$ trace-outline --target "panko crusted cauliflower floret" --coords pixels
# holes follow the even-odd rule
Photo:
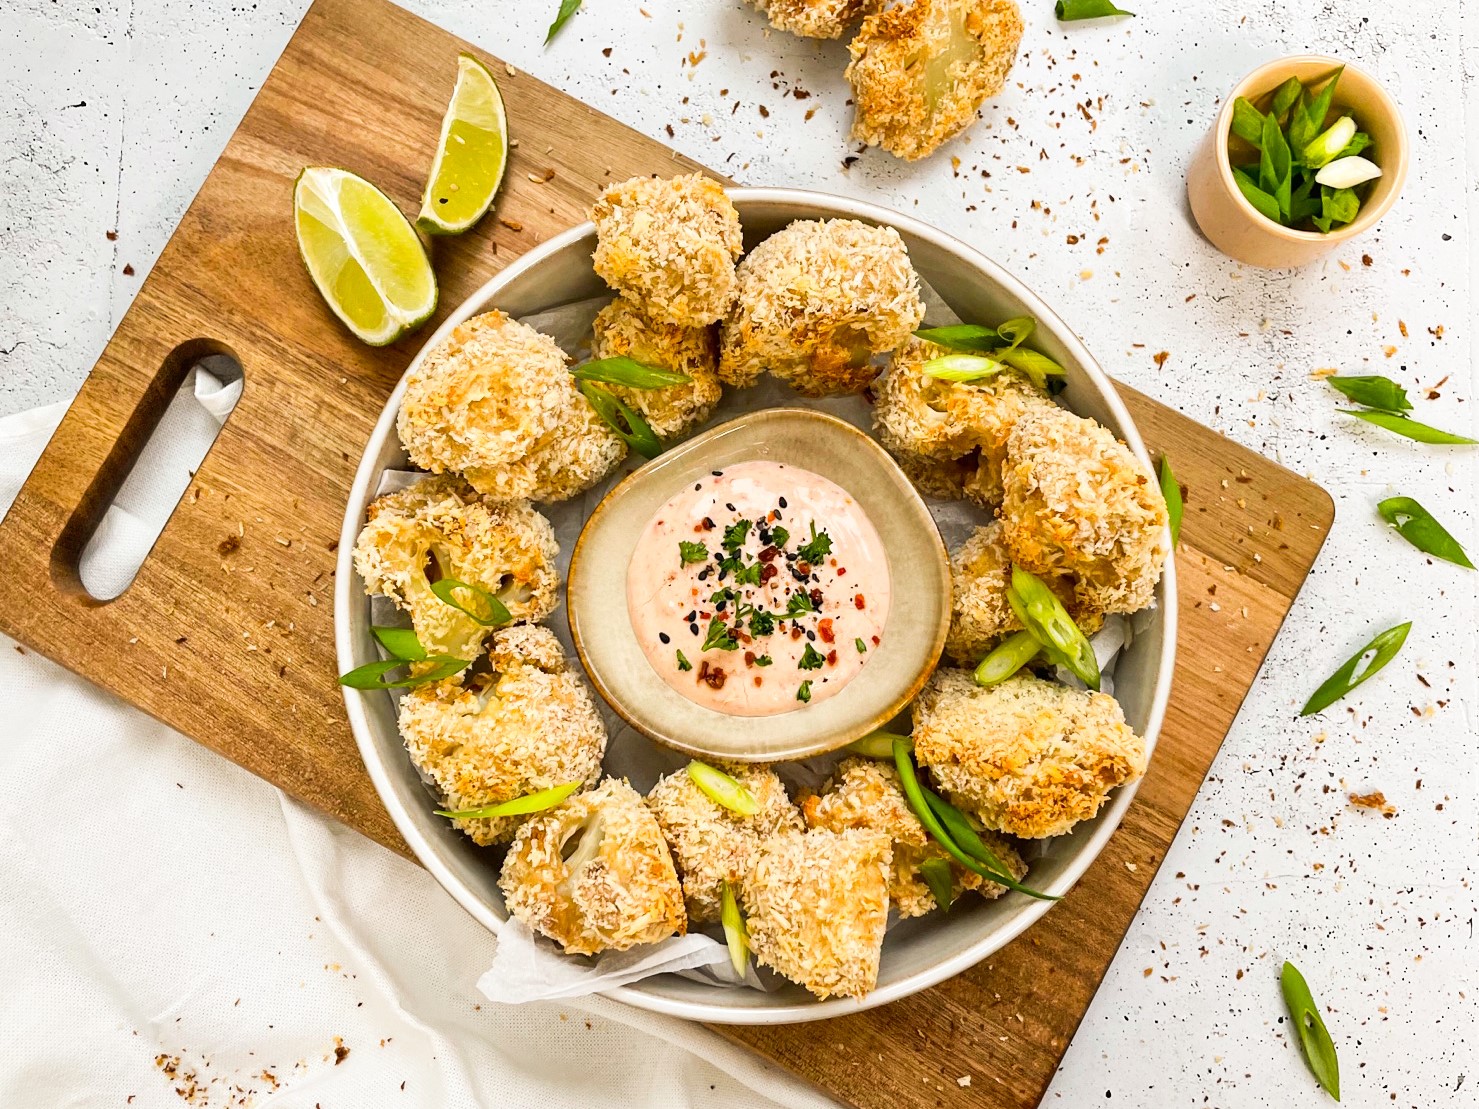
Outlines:
[[[605,426],[578,390],[566,366],[567,356],[552,339],[496,310],[468,319],[432,350],[408,378],[396,429],[413,464],[434,473],[462,472],[474,489],[503,499],[564,500],[588,488],[615,467],[625,455],[625,443]]]
[[[968,670],[938,669],[913,705],[915,754],[941,788],[958,805],[974,813],[987,828],[1030,839],[1061,835],[1098,812],[1114,787],[1139,779],[1146,766],[1145,742],[1126,725],[1119,705],[1112,697],[1020,674],[992,687],[977,687]]]
[[[400,700],[399,729],[413,762],[434,784],[449,809],[458,810],[496,804],[570,782],[595,783],[599,777],[607,733],[583,679],[567,663],[557,638],[548,629],[535,625],[520,625],[495,632],[489,655],[491,671],[468,678],[462,675],[414,688]],[[478,844],[490,845],[510,840],[523,817],[460,820],[456,824]]]
[[[418,638],[429,653],[474,660],[490,630],[431,592],[434,578],[450,578],[481,588],[502,601],[515,621],[538,621],[555,609],[559,577],[555,567],[558,551],[551,524],[526,501],[499,501],[479,495],[456,476],[427,476],[406,489],[373,500],[354,550],[354,562],[369,594],[385,595],[410,614]]]
[[[992,508],[1001,500],[1000,471],[1012,427],[1025,413],[1056,406],[1024,376],[1009,368],[978,383],[952,383],[923,373],[923,367],[930,360],[951,353],[945,348],[912,337],[892,355],[889,364],[874,384],[874,428],[880,440],[922,490],[933,496],[966,496],[983,507]]]
[[[887,919],[891,846],[888,834],[873,830],[783,832],[762,842],[740,891],[751,945],[758,961],[824,999],[833,995],[861,997],[875,986]]]
[[[953,612],[945,649],[949,657],[962,666],[977,664],[1001,637],[1023,629],[1007,599],[1007,590],[1011,582],[1011,559],[1002,542],[1002,527],[998,521],[976,529],[963,545],[951,554]],[[1061,575],[1045,580],[1085,632],[1091,634],[1103,624],[1099,613],[1080,611],[1074,598],[1071,578]]]
[[[595,317],[592,356],[596,359],[624,356],[649,366],[688,375],[691,382],[657,389],[641,389],[611,384],[604,386],[640,413],[663,442],[674,442],[708,418],[721,398],[722,388],[717,375],[717,335],[714,327],[689,327],[649,320],[632,299],[622,294]]]
[[[907,0],[867,19],[849,48],[852,59],[845,74],[852,86],[856,108],[852,137],[910,161],[926,156],[974,122],[983,100],[1000,92],[1014,61],[1024,28],[1015,0]]]
[[[751,859],[762,840],[782,831],[800,832],[803,828],[799,811],[792,804],[781,780],[767,766],[751,764],[719,764],[721,769],[747,788],[760,806],[759,812],[749,818],[716,803],[700,790],[685,768],[661,778],[649,793],[646,801],[656,816],[672,851],[683,885],[689,920],[697,924],[719,921],[723,882],[728,881],[736,887],[742,884]]]
[[[1075,594],[1082,609],[1107,613],[1133,613],[1150,605],[1168,551],[1166,506],[1157,482],[1130,450],[1101,425],[1055,406],[1026,415],[1011,429],[1003,472],[1002,541],[1015,563],[1040,576],[1073,574]]]
[[[949,861],[949,854],[930,838],[906,801],[895,768],[883,762],[851,757],[837,765],[822,794],[805,797],[800,804],[808,827],[840,832],[855,828],[887,833],[892,841],[892,860],[889,872],[889,897],[902,918],[918,916],[936,909],[936,901],[918,869],[921,862],[933,858]],[[956,897],[963,889],[978,889],[988,900],[1005,892],[1004,887],[985,880],[973,872],[952,864],[951,870]],[[1001,837],[987,831],[982,837],[1019,881],[1028,868],[1014,848]]]
[[[861,392],[875,376],[871,356],[894,349],[920,324],[924,311],[918,280],[898,231],[850,220],[797,221],[757,245],[738,266],[739,298],[722,326],[719,377],[728,384],[748,387],[766,370],[785,380],[804,396],[820,397]]]
[[[593,790],[571,797],[555,808],[528,818],[518,831],[503,864],[500,881],[508,911],[531,928],[560,944],[566,953],[590,955],[606,950],[622,950],[687,932],[682,893],[671,856],[658,823],[640,795],[626,781],[608,778]]]
[[[864,16],[880,10],[884,0],[752,0],[756,7],[766,14],[772,27],[803,37],[836,39],[842,36],[848,28]]]
[[[651,320],[689,327],[701,327],[717,322],[727,313],[736,295],[735,263],[743,249],[743,236],[737,212],[718,182],[697,173],[668,179],[635,177],[602,190],[591,212],[598,236],[593,262],[596,273],[614,289],[632,297]]]

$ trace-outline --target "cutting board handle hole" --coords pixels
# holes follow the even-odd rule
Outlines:
[[[240,361],[226,346],[212,340],[198,339],[178,345],[165,357],[158,375],[126,423],[114,447],[61,534],[53,553],[52,576],[60,589],[101,603],[116,599],[128,589],[173,514],[188,492],[195,474],[241,396],[245,378]]]

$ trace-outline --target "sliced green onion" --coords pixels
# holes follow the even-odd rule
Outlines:
[[[700,790],[717,804],[742,816],[753,816],[759,812],[760,806],[750,790],[733,777],[701,761],[693,760],[687,765],[687,773]]]
[[[452,811],[436,810],[436,815],[454,819],[490,819],[531,814],[553,808],[581,788],[584,782],[576,781],[545,789],[500,803],[468,809]]]
[[[1398,415],[1411,410],[1413,406],[1407,396],[1404,388],[1390,378],[1378,375],[1344,376],[1337,375],[1326,378],[1327,383],[1352,401],[1365,407]]]
[[[892,759],[894,740],[903,740],[912,751],[912,738],[906,735],[902,735],[884,730],[880,730],[868,734],[846,745],[843,750],[849,753],[865,757],[881,759]]]
[[[576,368],[573,372],[577,380],[585,382],[599,382],[639,389],[658,389],[691,382],[692,378],[688,375],[647,365],[625,356],[614,356],[588,362]]]
[[[1159,483],[1167,508],[1173,550],[1179,545],[1179,536],[1184,510],[1184,504],[1180,486],[1174,477],[1168,455],[1163,454],[1160,461],[1159,472]]]
[[[986,352],[999,345],[1001,337],[996,330],[982,325],[962,324],[933,328],[918,329],[913,333],[917,338],[951,349],[972,352]]]
[[[731,883],[726,879],[722,886],[721,909],[721,922],[733,968],[739,977],[744,978],[749,963],[750,949],[748,932]]]
[[[1250,175],[1240,167],[1234,169],[1234,176],[1241,193],[1258,212],[1265,217],[1276,222],[1280,222],[1281,214],[1277,200],[1271,195],[1263,191]]]
[[[1232,132],[1255,147],[1262,147],[1263,114],[1245,97],[1237,97],[1234,103],[1231,125]]]
[[[505,605],[495,596],[483,588],[452,578],[443,578],[431,583],[430,589],[440,600],[466,615],[483,627],[498,627],[510,622],[513,617]],[[458,599],[456,594],[460,590],[471,595],[472,606]]]
[[[1290,120],[1291,147],[1295,156],[1308,164],[1307,149],[1310,142],[1316,134],[1325,128],[1325,120],[1330,111],[1335,91],[1344,66],[1336,68],[1320,92],[1311,98],[1307,88],[1299,109]]]
[[[1062,899],[1025,886],[1012,877],[1010,870],[1000,857],[982,840],[963,813],[932,790],[921,786],[921,792],[928,806],[958,847],[988,870],[991,881],[1040,900],[1054,901]]]
[[[1012,318],[998,325],[997,329],[1000,335],[1008,344],[1008,349],[1014,349],[1018,347],[1035,333],[1036,327],[1035,317],[1023,316]]]
[[[384,675],[406,664],[407,660],[392,659],[366,664],[339,676],[339,684],[352,688],[364,690],[411,688],[445,679],[459,673],[471,665],[471,661],[443,655],[436,655],[420,660],[434,664],[427,671],[395,681],[382,680]]]
[[[427,653],[413,629],[383,626],[371,626],[371,632],[376,639],[395,660],[422,661],[427,658]]]
[[[1438,558],[1469,569],[1475,568],[1460,543],[1414,498],[1398,496],[1383,500],[1377,506],[1379,514],[1417,549]]]
[[[1027,375],[1036,387],[1042,390],[1047,390],[1049,378],[1066,376],[1066,371],[1058,363],[1037,351],[1026,348],[1009,347],[995,352],[994,356],[1000,358],[1001,361]]]
[[[1318,169],[1333,161],[1353,139],[1358,129],[1351,116],[1343,116],[1330,127],[1311,140],[1304,149],[1302,157],[1306,165]]]
[[[1381,632],[1348,660],[1315,691],[1301,711],[1300,716],[1307,716],[1321,711],[1346,695],[1386,666],[1401,648],[1412,626],[1410,621]]]
[[[1300,971],[1292,963],[1285,961],[1281,974],[1281,986],[1283,995],[1294,1022],[1307,1064],[1322,1088],[1336,1100],[1340,1101],[1338,1060],[1335,1047],[1306,981]]]
[[[1270,110],[1273,115],[1282,118],[1299,99],[1304,90],[1299,78],[1291,76],[1275,90]]]
[[[1291,209],[1293,161],[1290,148],[1276,117],[1271,114],[1264,117],[1263,142],[1261,152],[1259,186],[1265,193],[1272,196],[1278,205],[1283,221],[1287,222]]]
[[[552,39],[562,29],[565,24],[581,6],[582,0],[561,0],[557,15],[548,29],[544,45],[547,46]]]
[[[978,686],[987,687],[995,685],[1014,675],[1040,653],[1041,645],[1032,633],[1024,630],[1015,633],[1005,639],[984,657],[974,671],[974,681]]]
[[[1057,19],[1064,22],[1100,18],[1111,16],[1133,16],[1134,13],[1119,9],[1109,0],[1056,0],[1055,13]]]
[[[954,900],[954,881],[949,862],[944,859],[933,857],[924,860],[918,865],[918,869],[939,908],[943,911],[948,912]]]
[[[1100,690],[1101,678],[1099,666],[1090,643],[1053,592],[1040,578],[1014,565],[1012,571],[1011,585],[1007,588],[1007,599],[1018,619],[1043,647],[1051,661],[1061,664],[1093,690]]]
[[[956,354],[944,356],[926,361],[921,368],[922,374],[955,383],[973,383],[993,377],[1007,368],[1004,363],[993,358],[979,355]]]
[[[592,407],[611,430],[626,442],[630,448],[649,459],[657,457],[662,451],[662,444],[645,419],[619,398],[598,384],[591,382],[582,382],[578,387]]]
[[[1338,410],[1344,414],[1348,414],[1407,438],[1427,444],[1442,445],[1475,445],[1478,440],[1446,432],[1405,417],[1379,411],[1357,410]]]

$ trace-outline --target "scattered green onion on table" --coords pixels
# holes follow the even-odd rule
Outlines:
[[[751,791],[732,776],[698,760],[691,760],[687,767],[687,773],[698,788],[715,803],[742,816],[752,816],[759,812],[759,805]]]
[[[436,810],[436,815],[456,819],[490,819],[536,813],[555,807],[580,788],[583,783],[578,781],[563,784],[499,803],[462,810]]]
[[[1133,12],[1125,11],[1117,7],[1109,0],[1057,0],[1055,7],[1055,15],[1058,20],[1064,22],[1093,19],[1115,16],[1134,16]]]
[[[1413,406],[1402,386],[1391,379],[1381,375],[1340,376],[1336,375],[1325,379],[1327,383],[1352,401],[1364,407],[1390,413],[1399,416],[1412,410]]]
[[[1354,416],[1364,421],[1418,442],[1433,445],[1472,445],[1479,444],[1478,440],[1450,433],[1402,416],[1376,410],[1350,410],[1340,409],[1342,413]]]
[[[1417,501],[1411,497],[1395,496],[1382,501],[1377,505],[1379,515],[1406,540],[1419,550],[1434,557],[1471,569],[1475,568],[1460,543]]]
[[[1412,626],[1410,621],[1381,632],[1349,659],[1314,692],[1301,710],[1300,716],[1308,716],[1327,708],[1373,676],[1388,664],[1401,648]]]
[[[1292,963],[1285,961],[1281,973],[1281,989],[1295,1026],[1296,1032],[1307,1063],[1320,1085],[1338,1102],[1340,1098],[1338,1057],[1331,1037],[1304,977]]]
[[[548,29],[544,44],[546,47],[549,43],[581,6],[583,0],[561,0],[556,16]]]

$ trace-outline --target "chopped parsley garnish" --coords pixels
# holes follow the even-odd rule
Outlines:
[[[858,653],[866,653],[867,648],[863,639],[860,637],[855,639],[855,645]]]
[[[731,601],[737,600],[737,597],[731,589],[724,587],[714,592],[709,599],[709,604],[719,605],[726,604]]]
[[[761,584],[761,575],[762,565],[758,562],[747,565],[740,564],[735,571],[734,580],[737,585],[752,585],[757,586]]]
[[[775,614],[759,610],[755,610],[750,616],[749,630],[752,637],[757,638],[772,635],[775,630]]]
[[[784,549],[790,537],[789,531],[782,526],[777,526],[771,529],[771,540],[774,545],[779,548]]]
[[[747,519],[740,519],[725,529],[722,540],[722,546],[728,551],[735,551],[743,544],[752,522]]]
[[[697,542],[679,541],[679,549],[681,565],[685,566],[689,564],[703,562],[710,556],[705,544]]]
[[[717,617],[711,619],[701,650],[705,651],[716,649],[731,651],[738,649],[739,644],[732,636],[725,622]]]
[[[692,671],[692,665],[681,650],[676,650],[676,659],[678,668],[680,672]]]
[[[825,656],[816,650],[809,641],[805,647],[803,654],[798,663],[798,668],[805,670],[812,670],[821,668],[825,661]]]
[[[784,615],[788,617],[794,617],[804,613],[815,611],[809,594],[803,590],[798,590],[788,597],[786,610]]]
[[[754,659],[753,665],[760,667],[767,667],[773,664],[773,659],[768,654],[759,656]]]
[[[812,682],[808,680],[801,683],[796,695],[796,699],[804,703],[808,703],[811,699],[811,690]]]
[[[798,557],[809,564],[815,565],[821,562],[832,550],[832,542],[829,535],[824,531],[818,533],[814,522],[810,525],[811,537],[807,543],[798,549]]]

